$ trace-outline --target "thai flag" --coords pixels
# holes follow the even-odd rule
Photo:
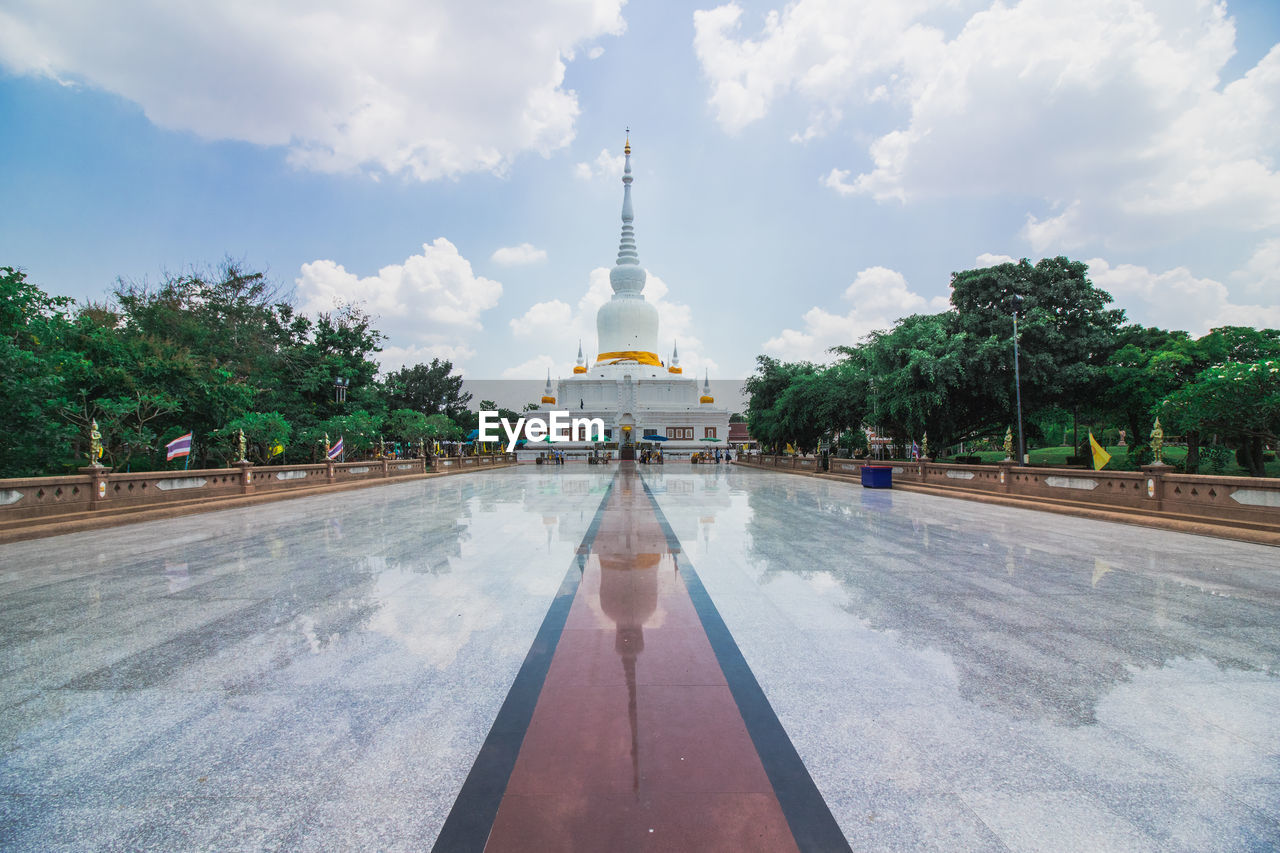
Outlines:
[[[190,432],[175,439],[166,445],[167,457],[166,455],[166,462],[180,456],[189,456],[191,449],[192,437],[193,433]]]
[[[332,460],[340,458],[343,452],[343,439],[341,436],[338,441],[331,447],[326,458]]]

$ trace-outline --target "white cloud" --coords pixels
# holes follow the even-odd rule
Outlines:
[[[325,171],[367,170],[428,180],[478,170],[502,171],[522,152],[548,153],[570,142],[579,108],[576,93],[563,87],[565,67],[576,47],[603,35],[622,33],[621,0],[530,0],[494,5],[440,0],[426,3],[396,0],[365,6],[230,3],[176,4],[152,0],[124,0],[109,4],[85,4],[68,0],[44,0],[0,9],[0,65],[15,73],[42,75],[106,90],[139,104],[153,123],[166,128],[193,132],[203,137],[287,147],[295,165]]]
[[[809,109],[807,126],[783,132],[803,141],[840,126],[841,115],[866,117],[866,105],[885,101],[888,126],[821,177],[821,183],[841,195],[903,201],[940,196],[1006,196],[1028,206],[1023,238],[1036,250],[1186,241],[1223,226],[1274,234],[1280,233],[1280,173],[1276,169],[1280,131],[1280,44],[1243,77],[1223,86],[1220,76],[1235,50],[1235,29],[1224,4],[1197,0],[1025,0],[1019,2],[797,0],[766,16],[758,32],[743,34],[743,12],[735,3],[695,14],[695,50],[709,85],[708,100],[722,128],[731,133],[766,116],[779,100],[790,97]],[[958,15],[964,26],[948,41],[940,27]]]
[[[502,379],[522,379],[545,378],[549,371],[554,381],[557,377],[565,372],[562,367],[558,366],[555,359],[548,355],[538,355],[520,364],[504,369],[502,373]]]
[[[992,253],[980,253],[975,260],[975,269],[979,269],[1009,263],[1017,263],[1019,260],[1008,255]]]
[[[460,361],[475,354],[469,340],[482,329],[479,314],[496,306],[503,290],[501,283],[474,274],[471,265],[450,241],[442,237],[423,245],[423,252],[397,264],[383,266],[375,276],[359,277],[331,260],[317,260],[303,265],[295,284],[302,311],[309,313],[328,311],[345,304],[358,304],[374,316],[375,326],[389,336],[383,359],[384,368],[394,366],[391,362],[435,354]]]
[[[527,265],[547,260],[547,252],[526,242],[516,246],[499,248],[492,254],[491,259],[494,263],[505,266]]]
[[[943,42],[940,31],[914,21],[929,8],[946,2],[851,0],[797,0],[780,12],[768,12],[759,38],[739,38],[743,9],[735,3],[694,13],[694,50],[712,89],[709,100],[721,125],[732,133],[765,116],[776,99],[793,92],[813,105],[809,137],[822,134],[828,117],[841,114],[840,104],[885,98],[882,85],[898,86],[902,79],[891,73],[883,82],[874,76],[929,62]]]
[[[1239,325],[1280,328],[1280,306],[1235,303],[1226,285],[1213,279],[1196,277],[1183,266],[1160,272],[1153,272],[1145,267],[1131,264],[1112,265],[1099,257],[1088,261],[1089,277],[1096,286],[1110,293],[1118,306],[1125,308],[1128,320],[1150,326],[1185,330],[1196,336],[1204,334],[1211,328],[1224,325]]]
[[[1085,244],[1088,239],[1082,219],[1080,201],[1076,199],[1061,214],[1041,220],[1028,212],[1021,235],[1030,245],[1033,251],[1040,254],[1060,254]]]
[[[873,331],[891,328],[897,319],[911,314],[944,311],[950,306],[947,297],[926,298],[912,291],[901,273],[881,266],[875,266],[860,271],[843,295],[853,306],[843,315],[835,314],[819,307],[813,307],[803,315],[804,329],[787,329],[761,346],[764,351],[785,361],[803,361],[826,362],[832,358],[828,351],[832,346],[856,344]]]
[[[386,345],[378,355],[378,361],[384,371],[393,371],[402,367],[422,363],[429,363],[436,358],[449,361],[456,366],[463,364],[476,355],[476,350],[464,343],[457,344],[437,343],[426,345]]]
[[[859,188],[854,184],[849,182],[850,171],[834,168],[822,178],[821,183],[825,186],[836,191],[841,196],[851,196],[859,193]]]
[[[569,305],[559,299],[533,304],[524,315],[508,321],[514,335],[519,338],[539,338],[567,328],[574,324],[574,309]]]
[[[522,315],[509,321],[514,337],[544,346],[551,341],[556,348],[555,355],[542,353],[517,366],[504,371],[504,378],[528,378],[545,377],[546,366],[551,366],[553,377],[572,373],[579,338],[589,364],[598,353],[596,318],[599,308],[612,297],[608,268],[599,267],[591,271],[586,289],[574,307],[558,299],[536,303]],[[644,291],[645,299],[656,307],[659,317],[659,357],[668,360],[673,342],[678,343],[680,360],[685,376],[708,370],[715,376],[719,364],[701,354],[702,342],[695,333],[695,325],[689,305],[666,300],[669,289],[665,282],[649,272]]]
[[[1272,238],[1259,244],[1245,266],[1232,274],[1232,279],[1244,294],[1253,298],[1275,300],[1280,292],[1280,238]]]
[[[590,48],[587,55],[589,59],[594,60],[599,58],[604,54],[605,50],[602,46],[597,45]]]
[[[612,156],[606,147],[600,153],[594,161],[576,163],[574,172],[575,177],[581,180],[589,180],[599,177],[618,178],[622,176],[625,165],[625,155]]]

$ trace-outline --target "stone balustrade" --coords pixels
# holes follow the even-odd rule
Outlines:
[[[1278,479],[1181,474],[1171,467],[1160,465],[1144,466],[1141,471],[1116,471],[1015,466],[1012,461],[981,465],[966,465],[943,462],[872,462],[831,457],[828,473],[860,479],[864,464],[891,465],[895,482],[927,484],[936,487],[1072,502],[1104,508],[1114,507],[1209,520],[1280,525],[1280,483]],[[821,458],[752,454],[739,457],[739,464],[802,472],[820,472]]]
[[[422,459],[390,459],[333,463],[256,466],[246,462],[227,468],[174,471],[116,472],[109,468],[84,467],[75,475],[9,479],[0,479],[0,522],[157,505],[168,503],[286,490],[307,487],[311,488],[434,473],[453,473],[476,468],[500,467],[517,463],[515,455],[503,453],[476,457],[434,457],[427,466]]]

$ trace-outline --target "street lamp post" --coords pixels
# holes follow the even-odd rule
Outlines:
[[[1026,465],[1025,447],[1024,443],[1020,386],[1019,348],[1018,339],[1018,312],[1023,302],[1023,298],[1018,294],[1013,294],[1013,334],[1015,378],[1015,389],[1017,405],[1018,451],[1018,465]]]
[[[342,377],[338,377],[334,379],[335,399],[335,403],[346,403],[347,391],[349,385],[349,379]]]

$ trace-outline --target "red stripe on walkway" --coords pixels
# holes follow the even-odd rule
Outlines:
[[[492,828],[486,850],[614,851],[619,850],[797,850],[787,822],[675,563],[662,528],[632,468],[621,470],[604,513],[579,587]]]

